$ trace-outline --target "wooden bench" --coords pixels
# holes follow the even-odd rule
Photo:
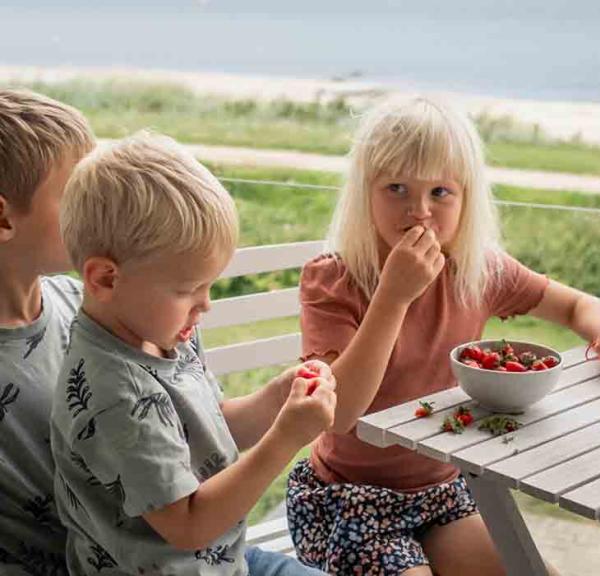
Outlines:
[[[257,339],[206,350],[208,365],[217,376],[235,372],[294,362],[299,358],[301,351],[300,333],[296,332],[268,338]],[[202,329],[208,329],[247,324],[259,321],[296,316],[299,312],[298,287],[284,289],[212,301],[212,310],[202,319]],[[324,243],[320,241],[303,242],[245,248],[239,249],[220,278],[225,278],[298,268],[310,259],[323,251]],[[250,545],[257,545],[266,550],[293,554],[293,546],[288,530],[287,521],[285,517],[248,527],[247,540]]]

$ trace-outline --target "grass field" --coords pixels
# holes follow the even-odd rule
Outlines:
[[[298,103],[286,99],[268,103],[249,100],[227,100],[198,95],[183,87],[171,84],[131,82],[122,80],[92,82],[74,81],[53,84],[33,83],[29,87],[76,106],[86,114],[99,137],[119,138],[141,128],[150,128],[170,135],[183,142],[264,148],[277,148],[329,154],[345,154],[351,142],[351,136],[361,112],[342,98],[327,102]],[[578,173],[600,174],[600,148],[589,146],[579,141],[557,142],[546,137],[536,125],[521,124],[509,117],[493,117],[482,115],[474,118],[487,145],[489,164],[516,168]]]

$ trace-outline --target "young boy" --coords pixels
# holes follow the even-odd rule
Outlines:
[[[52,394],[66,345],[69,325],[81,301],[81,284],[66,276],[40,277],[45,274],[68,271],[71,266],[59,235],[58,206],[67,179],[75,163],[94,146],[94,139],[88,123],[78,111],[46,97],[27,91],[0,89],[0,444],[0,574],[66,575],[64,552],[66,533],[56,514],[53,493],[53,466],[49,441],[49,424]]]
[[[73,325],[69,349],[56,388],[51,421],[53,454],[56,464],[55,489],[60,515],[68,530],[67,558],[70,574],[136,575],[141,574],[290,576],[298,574],[322,574],[288,557],[245,548],[245,515],[299,449],[332,424],[335,401],[333,377],[325,364],[312,365],[321,373],[315,393],[307,395],[308,382],[289,369],[257,393],[226,401],[206,365],[195,325],[210,306],[209,289],[229,261],[237,242],[237,215],[231,197],[209,171],[169,139],[142,134],[91,154],[75,169],[66,190],[61,213],[61,227],[67,249],[85,284],[83,306]]]

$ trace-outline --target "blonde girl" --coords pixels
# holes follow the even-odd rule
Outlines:
[[[454,386],[447,357],[453,346],[479,338],[488,319],[529,313],[564,325],[591,341],[600,333],[600,305],[596,299],[533,272],[502,251],[491,191],[486,179],[482,145],[472,122],[447,105],[422,97],[404,103],[379,107],[365,117],[353,145],[347,182],[340,197],[329,233],[330,252],[306,264],[301,279],[303,355],[330,363],[338,384],[338,400],[333,431],[321,435],[313,446],[310,459],[300,462],[290,474],[287,503],[290,528],[300,560],[335,575],[504,575],[501,562],[463,477],[454,466],[438,462],[400,447],[380,449],[359,441],[353,432],[358,417]]]

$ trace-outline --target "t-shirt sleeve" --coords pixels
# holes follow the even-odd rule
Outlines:
[[[300,298],[301,308],[300,321],[302,333],[302,360],[314,357],[323,357],[330,353],[340,354],[347,346],[357,331],[360,321],[360,298],[358,290],[352,286],[349,273],[340,259],[332,255],[323,255],[304,265],[300,281]]]
[[[96,412],[74,442],[73,449],[86,463],[93,476],[106,487],[119,493],[125,513],[132,517],[160,509],[189,495],[197,489],[199,482],[191,470],[189,446],[186,441],[181,423],[169,396],[149,372],[142,368],[126,365],[120,373],[111,375],[124,381],[119,386],[118,395]]]
[[[531,270],[509,255],[505,253],[498,256],[501,264],[500,270],[492,271],[487,297],[490,315],[505,319],[512,316],[526,314],[540,303],[549,282],[547,277]]]

